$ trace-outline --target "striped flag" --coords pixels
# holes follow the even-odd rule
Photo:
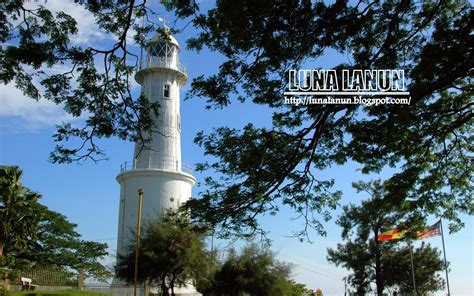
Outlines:
[[[406,230],[401,230],[401,232],[398,228],[394,228],[394,229],[389,230],[379,234],[377,240],[380,241],[394,240],[404,238],[407,232]]]
[[[425,228],[425,230],[417,233],[418,237],[418,239],[423,239],[434,236],[439,235],[441,235],[441,220],[430,226]]]

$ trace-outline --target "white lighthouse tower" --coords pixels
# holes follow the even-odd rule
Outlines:
[[[189,167],[181,162],[181,147],[180,88],[187,80],[187,73],[185,69],[179,62],[179,44],[173,36],[166,38],[158,33],[149,40],[145,49],[145,55],[135,76],[136,81],[141,85],[141,90],[151,102],[158,102],[160,107],[158,116],[152,115],[155,125],[146,143],[136,142],[133,160],[122,165],[120,174],[116,178],[120,186],[120,197],[117,252],[123,254],[129,252],[130,244],[136,243],[131,230],[136,230],[138,210],[138,189],[143,188],[142,223],[155,219],[171,208],[175,209],[190,198],[192,187],[196,181]]]

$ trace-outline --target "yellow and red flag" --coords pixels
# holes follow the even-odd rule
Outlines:
[[[406,236],[407,230],[400,230],[397,228],[395,228],[384,232],[380,234],[379,235],[377,240],[380,241],[384,241],[400,239]],[[437,222],[431,226],[427,226],[423,231],[418,231],[417,234],[417,238],[420,239],[424,239],[432,236],[441,235],[441,221]]]
[[[404,238],[407,232],[406,230],[399,230],[398,228],[394,228],[394,229],[389,230],[379,234],[377,240],[380,241],[394,240]]]

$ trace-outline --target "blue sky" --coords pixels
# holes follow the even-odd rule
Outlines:
[[[57,165],[48,162],[49,153],[55,148],[52,136],[55,124],[71,118],[58,107],[44,101],[37,102],[26,98],[11,85],[0,85],[0,164],[17,165],[24,170],[23,184],[43,195],[42,202],[51,209],[66,215],[70,221],[78,224],[78,232],[82,234],[84,239],[106,242],[111,252],[115,250],[117,233],[119,185],[115,180],[120,164],[132,158],[134,144],[112,139],[100,140],[110,160],[97,163],[88,162],[81,165]],[[334,219],[326,224],[327,237],[312,236],[313,244],[301,243],[290,235],[301,226],[302,220],[291,220],[294,216],[291,211],[283,209],[277,216],[261,218],[262,225],[268,230],[273,241],[272,249],[278,252],[278,258],[295,264],[294,273],[295,279],[313,289],[322,288],[326,295],[343,295],[344,287],[342,280],[347,271],[329,264],[326,260],[326,248],[335,248],[340,241],[340,228],[335,225]],[[209,131],[218,126],[239,127],[246,123],[251,122],[258,126],[270,126],[271,113],[269,109],[249,103],[235,103],[223,110],[205,110],[203,100],[192,99],[183,102],[181,111],[182,123],[182,147],[183,161],[193,165],[204,160],[203,151],[192,142],[194,137],[200,130]],[[452,295],[473,295],[473,237],[474,231],[472,217],[464,217],[467,226],[458,233],[445,236],[447,256],[451,264],[450,282]],[[189,89],[192,78],[202,74],[207,75],[215,72],[222,58],[205,50],[199,53],[186,51],[184,41],[196,32],[189,26],[182,34],[175,36],[182,46],[181,62],[188,67],[189,81],[181,90],[181,100]],[[391,171],[385,171],[377,176],[360,175],[358,164],[350,163],[343,166],[336,166],[322,172],[321,176],[336,179],[336,189],[342,190],[344,194],[340,204],[357,203],[368,197],[354,192],[350,182],[388,177]],[[59,1],[48,1],[47,5],[70,13],[78,19],[80,32],[72,42],[90,45],[100,38],[104,44],[110,43],[107,36],[96,30],[90,15],[75,6],[72,1]],[[320,62],[319,67],[330,67],[332,63],[339,62],[341,57],[329,52]],[[441,249],[441,237],[433,237],[426,241]],[[216,246],[223,248],[228,242],[217,241]],[[194,187],[193,195],[197,195],[202,188]],[[139,88],[134,87],[134,93],[138,94]],[[198,181],[203,177],[196,173]],[[335,219],[340,210],[334,212]],[[435,295],[445,295],[444,291]],[[434,217],[430,222],[437,222]],[[173,18],[163,13],[169,19]]]

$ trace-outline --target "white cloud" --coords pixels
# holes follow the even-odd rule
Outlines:
[[[85,6],[77,3],[73,0],[33,0],[25,2],[25,8],[34,9],[41,5],[45,7],[54,13],[63,12],[71,16],[76,20],[77,24],[78,33],[74,35],[70,36],[73,44],[88,46],[95,45],[99,42],[116,42],[118,36],[114,36],[110,33],[106,32],[97,25],[96,20],[93,14],[85,8]],[[128,32],[126,37],[127,45],[130,46],[137,46],[134,37],[136,31],[131,27]],[[10,19],[9,21],[12,22],[13,26],[17,26],[20,22],[20,20],[14,20]],[[139,24],[143,23],[143,18],[139,18],[135,21]]]
[[[62,11],[74,18],[77,22],[78,34],[74,35],[71,40],[73,43],[77,44],[92,45],[89,43],[94,43],[102,41],[113,41],[117,38],[99,28],[96,22],[94,15],[90,12],[82,5],[76,3],[72,0],[49,0],[46,5],[47,8],[54,12]],[[132,46],[136,44],[134,40],[135,30],[131,27],[127,35],[127,44]]]
[[[12,132],[38,131],[43,128],[50,127],[63,122],[72,120],[73,118],[62,109],[62,107],[44,99],[36,101],[23,95],[23,93],[12,84],[5,85],[1,83],[0,88],[0,126],[3,131]]]
[[[47,2],[48,8],[55,12],[62,11],[74,18],[77,22],[78,34],[74,35],[71,41],[78,44],[87,44],[91,42],[95,42],[108,39],[111,39],[111,36],[107,34],[99,28],[92,13],[86,10],[83,6],[78,4],[71,0],[51,0]]]
[[[55,13],[61,11],[71,16],[76,20],[77,24],[78,33],[72,36],[71,37],[71,43],[88,47],[90,46],[101,49],[110,49],[115,42],[117,42],[118,37],[104,31],[96,24],[96,20],[93,14],[87,10],[84,6],[74,2],[73,0],[50,0],[46,3],[46,7]],[[129,50],[135,50],[137,55],[140,54],[136,43],[133,39],[137,31],[130,27],[126,37],[127,46]],[[96,57],[100,59],[99,64],[96,66],[99,70],[103,66],[102,55]],[[141,23],[141,19],[136,22]],[[129,59],[133,59],[130,55]]]
[[[45,3],[41,1],[36,2],[32,1],[25,4],[31,7],[34,7],[39,5],[43,5],[54,13],[62,11],[75,19],[77,23],[78,33],[72,36],[71,41],[75,44],[80,44],[89,45],[93,42],[112,40],[111,35],[106,33],[99,28],[92,13],[87,10],[81,5],[71,0],[49,0]]]

